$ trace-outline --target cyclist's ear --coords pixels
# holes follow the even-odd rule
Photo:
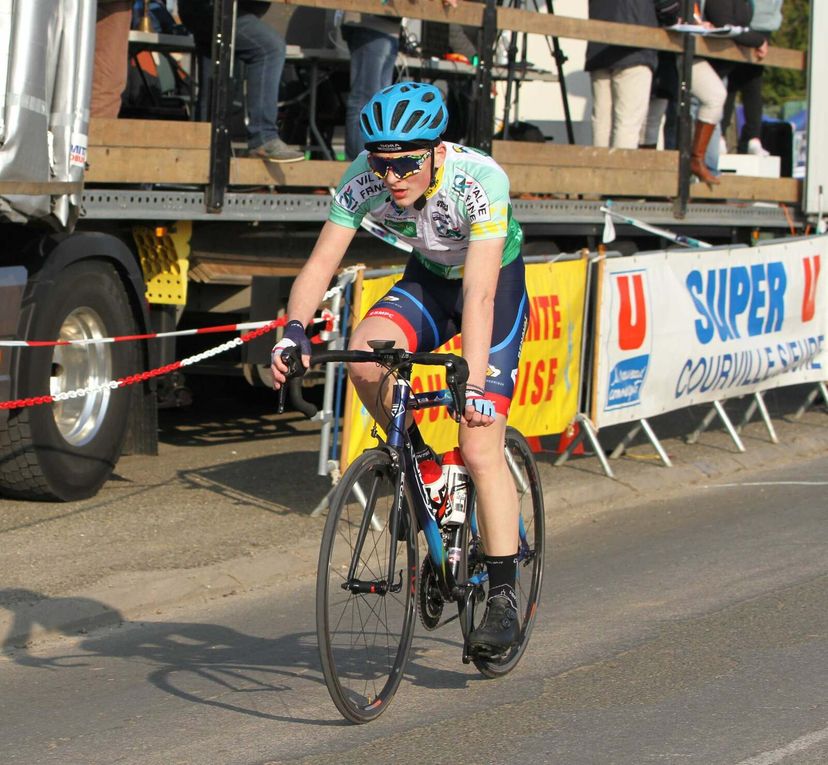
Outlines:
[[[441,141],[433,150],[433,155],[435,164],[435,168],[441,167],[445,161],[446,155],[446,148],[445,143]]]

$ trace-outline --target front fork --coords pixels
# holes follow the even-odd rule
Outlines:
[[[410,386],[406,380],[398,378],[394,386],[391,410],[392,418],[388,426],[387,441],[392,460],[396,462],[398,475],[397,490],[389,520],[390,526],[390,538],[388,568],[389,580],[382,579],[372,580],[361,580],[356,578],[356,572],[368,531],[373,521],[373,507],[378,483],[374,482],[365,501],[365,509],[363,514],[346,581],[342,583],[342,589],[358,594],[377,594],[383,596],[388,592],[395,593],[399,592],[403,585],[403,574],[401,570],[396,582],[393,575],[396,567],[397,548],[402,512],[407,465],[408,459],[400,461],[398,455],[403,454],[405,450],[404,430],[407,407],[410,394]]]

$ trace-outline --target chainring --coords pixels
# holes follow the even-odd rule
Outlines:
[[[421,567],[420,578],[420,586],[418,602],[418,608],[421,621],[426,630],[435,630],[439,625],[444,606],[444,601],[430,557],[426,557]]]

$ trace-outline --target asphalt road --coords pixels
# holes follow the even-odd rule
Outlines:
[[[698,487],[685,496],[594,514],[552,532],[538,624],[524,660],[510,677],[489,682],[461,662],[456,622],[430,634],[418,629],[411,663],[394,703],[378,722],[358,727],[341,722],[321,680],[314,636],[312,579],[304,575],[227,597],[164,610],[141,622],[13,646],[0,657],[0,761],[5,763],[257,764],[261,763],[466,762],[507,763],[527,761],[568,765],[641,765],[648,762],[699,765],[824,765],[828,760],[828,559],[827,458]]]

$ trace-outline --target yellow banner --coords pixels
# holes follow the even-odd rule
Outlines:
[[[580,387],[581,347],[587,266],[586,258],[575,261],[529,264],[526,268],[527,289],[530,301],[530,318],[522,350],[509,422],[529,437],[562,432],[577,414],[578,392]],[[457,444],[457,426],[444,407],[415,412],[415,416],[425,439],[438,453],[450,450]],[[370,434],[373,422],[356,395],[350,392],[350,436],[343,445],[342,465],[350,464],[361,452],[376,444]],[[364,281],[360,304],[353,309],[359,320],[391,287],[402,275],[391,276]],[[445,388],[445,374],[441,368],[416,366],[410,379],[414,393]],[[461,353],[461,339],[459,334],[437,351]]]

